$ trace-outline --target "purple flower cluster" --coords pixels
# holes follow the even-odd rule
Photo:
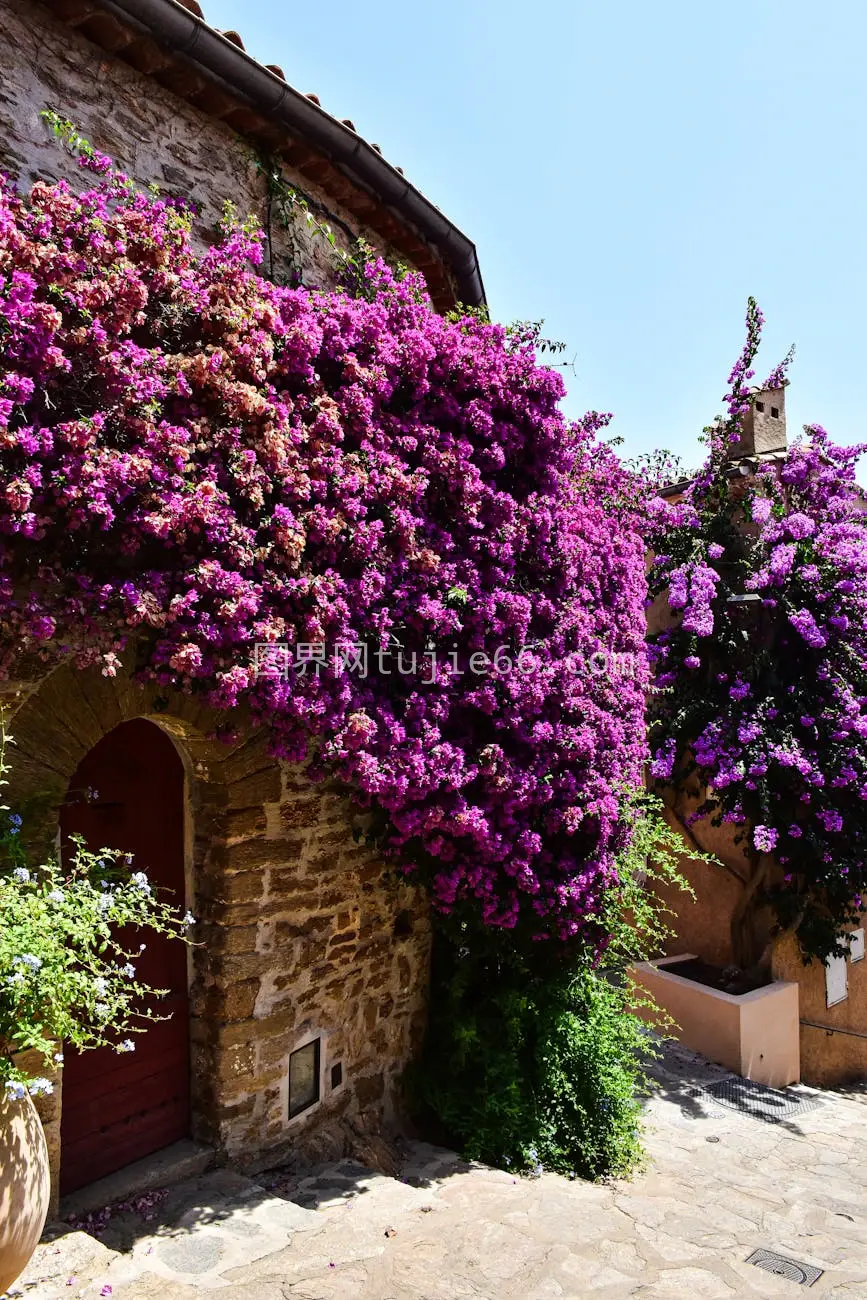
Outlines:
[[[470,317],[451,323],[435,314],[418,276],[398,277],[381,263],[368,265],[363,296],[276,287],[255,273],[262,253],[257,235],[237,228],[201,255],[190,244],[188,214],[111,175],[83,195],[39,181],[25,200],[6,188],[0,195],[0,601],[7,668],[23,649],[53,657],[64,650],[113,674],[128,639],[158,682],[197,693],[227,715],[243,702],[270,729],[276,754],[299,761],[319,737],[315,772],[333,770],[387,816],[389,847],[428,884],[444,910],[466,900],[493,927],[523,923],[540,936],[591,933],[627,830],[620,816],[619,789],[639,781],[644,754],[644,675],[640,668],[629,680],[570,672],[569,655],[626,654],[643,663],[643,554],[632,480],[595,436],[606,420],[594,413],[571,425],[558,409],[564,386],[557,372],[538,366],[531,340]],[[254,672],[254,644],[276,642],[379,647],[423,657],[436,649],[439,675],[425,684],[409,676]],[[538,671],[478,677],[465,671],[471,654],[531,646]]]
[[[867,502],[855,479],[855,463],[866,447],[835,447],[823,429],[812,425],[782,461],[761,467],[752,479],[731,481],[725,462],[751,397],[746,382],[760,335],[761,315],[751,303],[747,345],[733,373],[727,422],[715,435],[709,460],[687,494],[687,504],[654,513],[652,544],[661,557],[651,572],[651,591],[667,594],[670,619],[651,641],[659,682],[673,689],[655,695],[656,733],[661,735],[653,775],[663,779],[675,768],[694,769],[710,795],[704,811],[754,827],[742,840],[755,851],[777,854],[787,873],[765,893],[784,923],[800,917],[802,943],[822,955],[867,884]]]
[[[714,621],[712,607],[719,575],[713,568],[704,563],[698,563],[691,566],[690,573],[688,606],[684,610],[682,625],[684,631],[694,633],[699,637],[708,637],[713,633]]]
[[[768,853],[772,852],[777,844],[779,837],[777,830],[771,827],[761,825],[757,825],[754,829],[753,834],[753,842],[757,850],[763,853]]]

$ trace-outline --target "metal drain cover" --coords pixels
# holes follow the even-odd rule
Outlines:
[[[764,1121],[774,1123],[795,1118],[820,1107],[823,1102],[818,1098],[785,1090],[775,1089],[734,1076],[704,1086],[702,1091],[720,1105],[737,1110]]]
[[[781,1276],[804,1286],[812,1286],[823,1274],[823,1270],[809,1264],[790,1259],[773,1251],[762,1249],[757,1249],[745,1261],[776,1275]]]

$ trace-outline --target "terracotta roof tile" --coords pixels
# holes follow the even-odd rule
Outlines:
[[[60,18],[80,30],[90,39],[210,115],[272,148],[305,176],[323,184],[347,208],[388,238],[399,252],[412,257],[418,267],[423,268],[435,303],[442,309],[455,304],[455,294],[450,273],[471,284],[468,300],[485,301],[474,248],[452,226],[442,243],[439,236],[418,238],[418,229],[398,214],[403,201],[388,188],[382,193],[365,182],[360,185],[312,141],[286,131],[286,127],[268,119],[241,98],[234,98],[232,84],[200,75],[192,63],[164,47],[160,38],[139,26],[131,14],[129,22],[109,0],[43,0]],[[455,234],[468,248],[475,270],[456,272],[449,249]],[[238,31],[209,28],[238,49],[253,62]],[[199,0],[175,0],[177,4],[209,27]],[[258,65],[279,81],[288,84],[283,69],[276,64]],[[356,135],[360,135],[352,119],[333,119]],[[324,113],[319,96],[309,91],[305,97]],[[365,141],[366,146],[382,156],[381,145]],[[391,163],[393,170],[404,178],[404,169]],[[440,211],[428,200],[422,200],[435,210]],[[407,193],[411,195],[415,188],[408,185]]]

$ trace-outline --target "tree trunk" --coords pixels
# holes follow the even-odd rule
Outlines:
[[[750,858],[750,875],[733,910],[730,923],[730,929],[733,955],[735,964],[745,971],[769,965],[772,946],[761,941],[756,932],[757,910],[756,899],[770,872],[772,863],[770,856],[751,853]]]

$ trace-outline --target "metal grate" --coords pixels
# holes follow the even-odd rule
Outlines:
[[[775,1089],[733,1076],[703,1086],[701,1091],[719,1105],[742,1112],[766,1122],[774,1123],[797,1118],[801,1115],[819,1108],[822,1103],[819,1098],[787,1090]]]
[[[776,1275],[781,1276],[804,1286],[812,1286],[823,1274],[823,1270],[812,1265],[794,1260],[767,1249],[757,1249],[745,1261]]]

